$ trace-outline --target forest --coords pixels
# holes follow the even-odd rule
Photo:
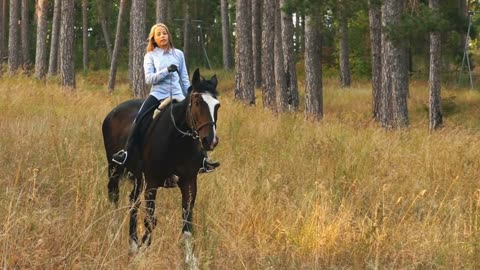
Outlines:
[[[480,267],[480,104],[477,33],[480,25],[480,1],[473,0],[155,0],[0,0],[0,187],[0,267],[7,269],[421,269],[476,269]],[[166,24],[173,35],[173,45],[184,53],[190,78],[197,67],[205,78],[217,76],[220,105],[217,127],[220,143],[209,155],[222,163],[214,172],[198,175],[198,189],[193,218],[193,251],[196,261],[189,261],[182,231],[181,193],[177,190],[160,188],[157,196],[156,223],[151,244],[134,254],[129,249],[129,193],[135,185],[125,177],[120,186],[120,200],[116,207],[107,198],[108,169],[102,133],[102,121],[113,108],[126,100],[147,97],[151,86],[146,84],[143,64],[149,30],[158,21]],[[139,214],[139,232],[146,232],[148,207],[142,202]]]

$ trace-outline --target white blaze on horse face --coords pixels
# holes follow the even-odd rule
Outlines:
[[[219,104],[219,101],[209,94],[202,94],[202,97],[209,107],[209,111],[211,116],[212,121],[216,122],[216,120],[214,117],[214,111],[217,104]],[[217,126],[213,125],[214,137],[213,139],[211,148],[213,149],[216,144],[218,143],[217,140],[216,127]]]
[[[211,119],[215,122],[216,122],[216,118],[215,120],[214,115],[215,106],[220,103],[219,102],[219,101],[210,95],[208,94],[202,94],[202,97],[205,102],[206,102],[209,107],[209,111],[211,116]],[[215,131],[215,126],[214,129]]]

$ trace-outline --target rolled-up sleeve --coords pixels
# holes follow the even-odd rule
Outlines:
[[[156,70],[154,62],[154,57],[149,53],[147,53],[144,58],[144,64],[145,80],[147,84],[153,85],[157,84],[161,81],[167,76],[169,72],[168,72],[167,68],[163,68],[162,70],[158,71]]]

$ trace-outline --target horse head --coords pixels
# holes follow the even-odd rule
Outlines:
[[[217,98],[218,93],[216,88],[217,84],[217,79],[215,75],[212,76],[210,80],[206,80],[200,76],[198,67],[193,74],[192,82],[192,86],[189,94],[190,98],[189,105],[190,109],[191,127],[198,135],[202,148],[207,151],[211,151],[215,148],[219,141],[216,130],[217,117],[217,113],[220,106],[220,102]]]

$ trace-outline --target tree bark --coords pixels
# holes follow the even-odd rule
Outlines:
[[[59,43],[60,22],[61,16],[61,6],[62,0],[54,0],[54,7],[52,23],[52,28],[50,44],[49,64],[48,71],[48,76],[53,76],[57,74]]]
[[[378,122],[380,122],[380,108],[382,97],[381,99],[382,74],[381,76],[382,70],[381,62],[382,64],[381,53],[382,48],[381,39],[381,5],[375,0],[369,0],[369,23],[370,31],[371,53],[371,61],[372,77],[371,81],[372,85],[372,117]]]
[[[20,18],[19,13],[20,4],[19,0],[10,0],[9,13],[10,17],[9,18],[9,29],[8,52],[8,68],[10,75],[13,75],[18,69],[20,65],[20,54],[19,50],[20,38],[19,27],[18,22]]]
[[[28,68],[29,67],[31,63],[29,49],[30,38],[29,23],[30,25],[28,13],[29,14],[28,0],[21,0],[21,60],[21,64],[24,68]]]
[[[89,60],[88,33],[88,13],[87,15],[88,1],[86,0],[82,0],[82,21],[83,51],[83,68],[84,72],[88,72],[89,68]]]
[[[459,0],[458,3],[458,14],[463,20],[467,21],[467,15],[468,17],[467,11],[468,13],[467,5],[467,1],[469,0]],[[465,32],[460,31],[459,35],[460,37],[458,52],[460,54],[461,52],[462,56],[467,45],[467,33]]]
[[[236,46],[235,53],[236,55],[235,64],[237,72],[235,78],[235,99],[240,100],[249,105],[255,105],[254,84],[254,80],[252,54],[251,9],[251,0],[238,0],[236,14]]]
[[[0,16],[1,14],[0,23],[0,65],[3,63],[5,58],[7,54],[6,45],[7,38],[6,33],[7,33],[6,29],[7,25],[7,17],[8,19],[7,12],[7,0],[1,0],[0,5]],[[0,71],[1,73],[1,69],[0,67]]]
[[[288,97],[287,102],[289,111],[294,111],[298,109],[299,103],[299,98],[297,82],[296,71],[296,63],[294,47],[293,38],[294,35],[293,22],[291,14],[287,13],[282,10],[281,13],[282,45],[284,56],[284,65]],[[286,3],[286,0],[280,0],[280,8]]]
[[[339,57],[340,75],[340,79],[341,87],[345,88],[346,87],[350,87],[351,85],[350,67],[349,60],[349,46],[348,25],[348,21],[346,13],[346,7],[344,1],[345,0],[341,0],[339,6],[339,20],[338,18],[339,24]]]
[[[321,62],[322,44],[320,29],[320,23],[316,17],[310,16],[306,16],[305,21],[305,68],[305,116],[309,119],[319,120],[323,118],[323,93],[322,70]]]
[[[436,31],[430,33],[430,62],[429,85],[429,126],[430,130],[437,129],[441,127],[443,123],[441,105],[441,85],[440,81],[441,73],[441,42],[440,33]],[[439,13],[439,0],[429,0],[429,5],[434,13]]]
[[[262,0],[251,0],[252,2],[252,41],[253,63],[255,88],[260,88],[262,84],[262,68],[261,61],[262,43],[261,45],[262,39]]]
[[[47,69],[47,63],[46,54],[47,50],[46,46],[47,30],[48,27],[47,24],[48,0],[38,0],[36,13],[37,15],[37,27],[36,44],[35,67],[35,77],[38,79],[42,79],[45,77]]]
[[[275,30],[274,51],[275,81],[276,88],[276,92],[278,95],[278,108],[279,112],[284,112],[288,110],[288,92],[286,79],[284,67],[284,56],[282,42],[281,14],[278,0],[275,0]]]
[[[223,45],[222,43],[223,55],[223,69],[228,70],[232,69],[232,56],[231,41],[230,24],[229,17],[228,0],[221,0],[221,9],[222,31],[222,39]]]
[[[62,0],[61,16],[60,37],[60,80],[63,87],[67,89],[74,90],[76,86],[75,78],[75,74],[74,57],[73,58],[74,50],[74,0]]]
[[[109,79],[108,84],[108,88],[109,92],[113,92],[113,91],[115,87],[115,83],[117,67],[118,59],[118,54],[120,49],[122,36],[123,32],[122,29],[122,25],[124,18],[124,13],[126,5],[127,0],[120,0],[120,6],[117,23],[116,32],[115,43],[112,56]]]
[[[275,25],[271,22],[275,22],[275,0],[263,0],[262,34],[262,40],[261,38],[262,48],[261,58],[262,62],[261,64],[262,70],[262,96],[263,106],[270,109],[275,112],[276,110],[275,76],[274,65],[274,51],[275,29]]]
[[[128,47],[129,47],[128,54],[128,67],[129,73],[128,71],[129,77],[129,88],[133,90],[133,50],[134,52],[133,45],[133,32],[132,13],[133,9],[132,4],[134,0],[132,0],[130,4],[129,32]]]
[[[101,26],[102,31],[108,56],[108,60],[111,61],[112,57],[112,45],[110,39],[110,33],[107,24],[107,20],[105,14],[104,6],[102,1],[98,1],[97,3],[98,11],[98,19]]]
[[[401,41],[392,40],[384,30],[382,33],[382,53],[383,57],[382,64],[382,100],[381,113],[382,125],[386,128],[402,128],[408,126],[408,120],[407,99],[408,87],[407,56],[405,47],[401,43]],[[404,7],[404,0],[384,0],[382,8],[382,27],[384,28],[390,25],[395,25],[399,23]]]
[[[168,11],[168,0],[157,0],[156,9],[156,22],[159,23],[166,23],[169,9]]]
[[[184,9],[185,7],[184,13],[184,23],[183,28],[184,26],[183,37],[183,51],[186,61],[188,60],[186,59],[190,59],[190,53],[191,27],[190,8],[190,4],[189,0],[188,0],[184,2]],[[188,62],[187,65],[188,67]]]
[[[132,26],[132,66],[130,70],[132,74],[132,89],[134,97],[145,97],[148,95],[146,86],[143,66],[143,62],[145,51],[146,46],[145,42],[146,38],[145,31],[146,9],[146,0],[133,0],[131,8],[131,18],[130,18]]]

